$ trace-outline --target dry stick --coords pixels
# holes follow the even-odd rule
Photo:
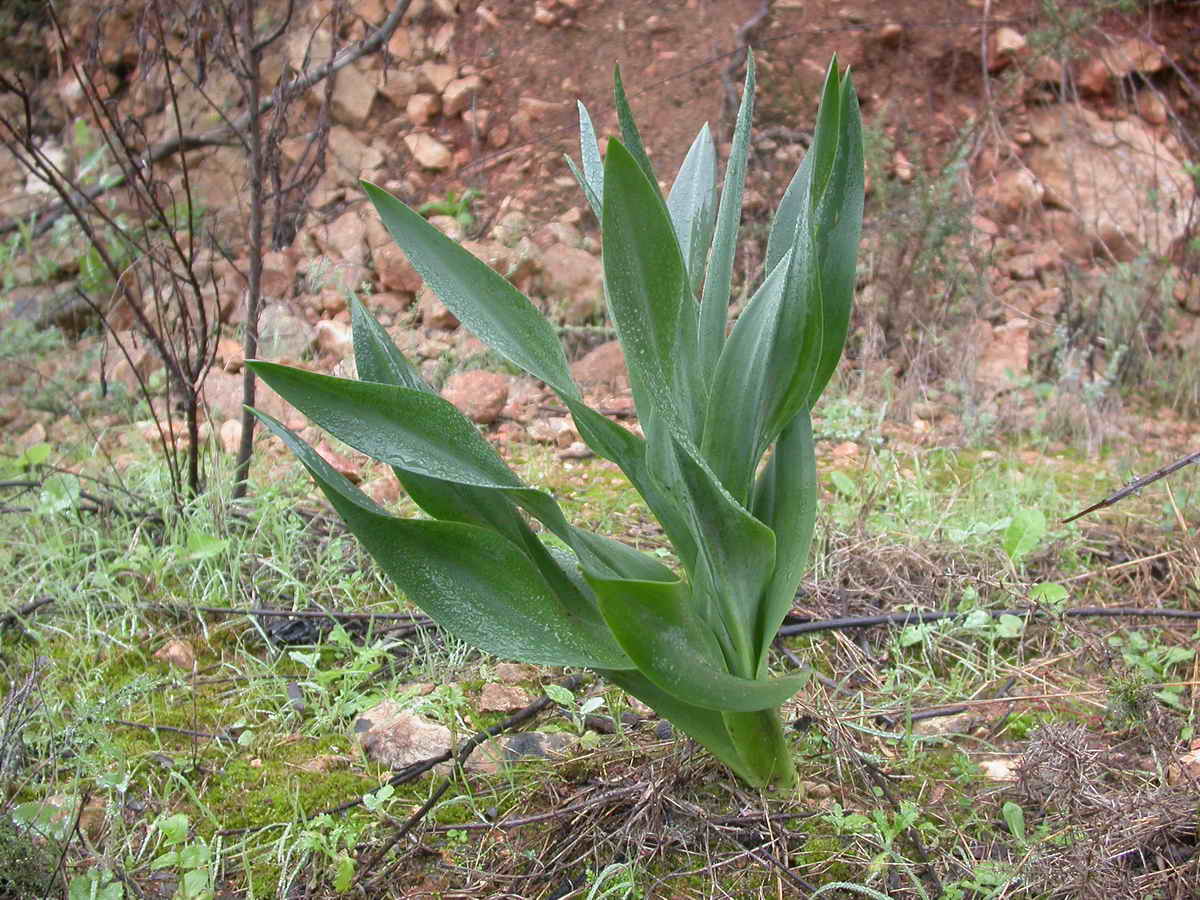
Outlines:
[[[1132,480],[1122,489],[1100,501],[1061,521],[1066,524],[1097,510],[1111,506],[1152,483],[1189,465],[1200,461],[1200,449],[1180,459],[1145,476]]]
[[[949,611],[912,611],[863,617],[850,617],[804,622],[781,627],[778,632],[781,637],[832,630],[842,630],[883,625],[899,625],[924,624],[947,619],[962,618],[972,613]],[[1033,617],[1051,617],[1059,615],[1066,617],[1158,617],[1200,620],[1200,611],[1165,608],[1105,607],[1070,608],[1059,613],[1048,610],[1036,609],[1017,609],[981,610],[994,619],[1008,614],[1020,618]]]
[[[610,791],[592,798],[567,805],[553,811],[493,822],[447,824],[430,826],[425,831],[432,833],[444,832],[452,830],[473,831],[488,831],[494,829],[513,829],[554,819],[633,794],[643,791],[647,785],[639,783]]]
[[[297,610],[293,611],[264,608],[228,608],[204,606],[189,607],[195,611],[223,615],[241,615],[261,617],[328,618],[337,621],[372,621],[377,620],[402,621],[416,625],[433,625],[433,620],[426,616],[409,613],[360,613],[314,610]]]
[[[450,751],[420,763],[422,772],[441,762],[449,761],[453,757],[457,767],[461,767],[477,747],[489,739],[530,719],[555,702],[548,695],[544,695],[502,722],[476,734],[454,755]],[[405,821],[385,844],[361,869],[365,874],[375,868],[392,848],[423,819],[446,792],[453,782],[453,775],[445,779],[424,804]],[[583,680],[582,675],[573,675],[558,683],[569,690],[575,690]],[[370,881],[367,887],[373,886],[375,882],[384,877],[398,864],[399,859]],[[413,767],[409,767],[400,775],[406,775]],[[400,774],[388,782],[395,784]]]
[[[0,616],[0,630],[19,625],[21,620],[38,609],[54,602],[55,597],[43,596],[27,603],[20,607]]]
[[[211,733],[166,725],[159,725],[140,723],[119,719],[113,719],[112,724],[151,731],[168,732],[196,738],[236,743],[237,739],[230,735]]]

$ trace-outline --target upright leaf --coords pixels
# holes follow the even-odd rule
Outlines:
[[[700,315],[699,350],[700,369],[708,383],[711,383],[725,337],[735,252],[740,221],[750,134],[750,124],[753,110],[756,72],[752,55],[748,53],[745,83],[734,134],[733,144],[724,179],[714,241],[705,281]]]
[[[625,92],[619,66],[614,68],[614,98],[624,145],[654,188],[656,193],[660,193],[653,167],[645,148]]]
[[[716,211],[715,181],[716,153],[709,127],[705,124],[693,142],[680,168],[667,199],[667,205],[678,242],[684,256],[692,293],[698,293],[704,277],[709,248],[713,235]]]
[[[681,581],[668,582],[603,579],[589,577],[606,621],[622,648],[634,662],[638,670],[661,689],[691,705],[722,711],[746,712],[777,707],[803,686],[803,678],[781,678],[770,680],[742,678],[726,671],[721,653],[711,634],[691,610],[687,586]]]
[[[657,191],[630,154],[619,142],[611,141],[605,158],[603,237],[605,282],[610,312],[622,344],[639,414],[657,411],[669,421],[691,427],[701,417],[693,410],[702,387],[695,368],[696,308],[690,294],[685,268],[666,207]]]
[[[577,103],[580,126],[580,140],[582,173],[576,166],[573,160],[567,157],[567,162],[583,190],[593,212],[598,220],[602,217],[601,199],[603,195],[603,170],[598,143],[590,116],[581,101]]]
[[[815,450],[809,411],[803,409],[783,431],[776,442],[772,455],[756,485],[752,509],[754,517],[773,531],[776,541],[776,564],[759,607],[759,617],[756,625],[758,674],[763,674],[768,651],[781,623],[792,607],[797,589],[807,567],[816,514],[817,493]]]

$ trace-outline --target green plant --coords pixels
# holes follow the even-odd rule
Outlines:
[[[182,812],[159,818],[155,825],[167,850],[153,860],[151,867],[156,870],[171,868],[177,872],[179,880],[174,896],[175,900],[211,900],[214,896],[211,868],[212,856],[209,844],[200,836],[189,838],[189,817]]]
[[[590,667],[659,711],[753,785],[794,784],[795,771],[777,708],[803,685],[807,675],[769,678],[767,652],[807,565],[818,497],[810,410],[837,367],[847,332],[861,222],[863,179],[861,124],[852,84],[832,62],[826,78],[813,144],[783,197],[770,232],[765,278],[726,337],[731,275],[748,150],[755,75],[751,60],[719,208],[715,188],[716,152],[706,125],[693,143],[668,198],[662,196],[617,75],[616,96],[624,141],[610,140],[603,164],[588,113],[581,105],[582,171],[575,172],[602,227],[606,289],[610,313],[623,346],[644,439],[585,405],[551,325],[518,290],[411,209],[374,185],[363,184],[387,227],[424,279],[467,327],[509,360],[553,388],[591,449],[620,467],[664,526],[683,572],[614,540],[570,526],[551,496],[523,484],[470,422],[430,389],[359,302],[352,302],[358,382],[256,361],[249,364],[271,387],[336,437],[388,465],[432,522],[393,518],[353,486],[292,432],[263,413],[258,417],[293,450],[355,534],[398,586],[447,630],[492,654],[540,664]],[[542,543],[521,512],[538,519],[557,542]]]
[[[604,706],[605,702],[604,698],[596,696],[579,701],[569,689],[560,685],[551,684],[544,687],[545,694],[566,711],[577,734],[583,735],[586,730],[586,717]]]
[[[472,207],[475,200],[483,194],[478,189],[468,188],[461,195],[449,190],[443,200],[429,201],[419,207],[417,211],[424,216],[448,216],[454,219],[465,232],[475,224],[475,218],[472,212]]]

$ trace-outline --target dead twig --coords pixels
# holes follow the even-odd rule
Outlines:
[[[1061,520],[1063,524],[1069,523],[1100,509],[1109,507],[1131,495],[1135,494],[1143,488],[1189,465],[1200,461],[1200,449],[1145,476],[1131,480],[1120,490],[1065,519]]]

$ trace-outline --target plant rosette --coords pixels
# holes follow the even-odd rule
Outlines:
[[[520,481],[473,424],[425,382],[359,300],[351,304],[357,380],[336,378],[260,361],[246,363],[273,389],[333,436],[390,467],[427,519],[406,519],[388,513],[339,474],[293,432],[260,411],[258,418],[296,454],[351,530],[405,595],[449,631],[492,655],[541,665],[589,667],[659,712],[754,786],[790,787],[797,777],[778,708],[804,686],[808,674],[771,677],[767,653],[807,566],[818,498],[810,412],[840,360],[849,322],[863,204],[863,145],[858,103],[849,77],[833,59],[826,77],[812,144],[779,204],[769,235],[764,279],[729,329],[729,301],[749,146],[756,71],[751,58],[722,190],[716,188],[717,154],[707,125],[701,129],[664,198],[616,73],[616,101],[622,137],[610,140],[602,159],[589,114],[580,103],[581,164],[570,163],[601,226],[607,310],[623,347],[643,439],[586,405],[552,326],[515,287],[400,201],[372,184],[363,185],[388,230],[424,280],[461,322],[500,355],[549,386],[567,407],[582,438],[596,454],[618,465],[660,521],[679,561],[678,571],[614,539],[573,527],[550,495]],[[525,516],[539,521],[557,541],[551,547],[536,535]]]

